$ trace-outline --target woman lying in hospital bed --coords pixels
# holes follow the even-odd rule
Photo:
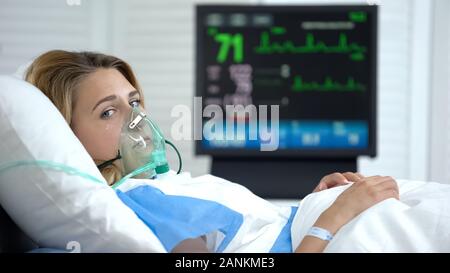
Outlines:
[[[398,181],[386,176],[365,177],[356,173],[335,173],[324,177],[313,192],[300,202],[298,207],[282,207],[276,206],[254,195],[244,187],[210,175],[193,178],[187,173],[176,174],[170,171],[153,179],[129,179],[116,186],[117,194],[159,238],[167,251],[198,252],[324,252],[382,252],[389,251],[450,252],[450,186],[431,182]],[[123,123],[133,107],[144,109],[143,94],[129,65],[118,58],[101,54],[82,52],[50,51],[37,58],[26,71],[26,80],[40,89],[56,106],[90,155],[101,168],[101,172],[109,185],[113,185],[123,177],[122,162],[117,153]]]

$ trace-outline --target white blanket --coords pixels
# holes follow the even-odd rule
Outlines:
[[[400,201],[392,198],[379,203],[365,211],[340,229],[326,248],[324,252],[450,252],[450,185],[428,182],[422,182],[402,180],[397,180],[400,191]],[[300,202],[300,206],[291,226],[292,244],[293,250],[297,247],[308,230],[324,210],[331,205],[340,193],[351,185],[334,188],[309,195]]]
[[[124,193],[129,193],[136,189],[140,190],[147,185],[158,189],[167,197],[175,198],[180,197],[186,197],[193,198],[197,201],[212,201],[230,209],[236,213],[242,216],[242,223],[238,225],[238,232],[230,238],[231,242],[227,244],[223,252],[269,252],[274,246],[287,223],[291,215],[291,208],[277,206],[255,195],[245,187],[211,175],[205,175],[193,178],[187,173],[176,175],[172,172],[153,180],[147,179],[130,179],[117,188]],[[186,203],[173,206],[177,212],[192,216],[189,222],[194,225],[202,222],[206,223],[211,221],[212,215],[208,215],[208,211]],[[217,252],[224,238],[223,234],[219,230],[206,234],[208,251]],[[169,198],[163,197],[156,208],[144,204],[140,207],[151,212],[157,209],[161,210],[171,206]],[[175,212],[169,214],[163,219],[160,214],[154,216],[161,218],[156,220],[162,221],[166,224],[176,220],[182,224]],[[290,249],[289,229],[285,229],[289,240],[283,240]],[[145,192],[141,198],[154,198]],[[179,225],[175,226],[175,230],[180,229]],[[191,226],[192,230],[199,227]],[[220,215],[220,209],[215,214]],[[159,237],[156,229],[155,234]]]

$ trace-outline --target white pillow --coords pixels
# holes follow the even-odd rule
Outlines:
[[[104,183],[96,183],[80,176],[37,166],[21,166],[4,170],[0,174],[0,204],[23,231],[40,246],[64,249],[68,247],[80,247],[81,252],[165,252],[164,248],[154,234],[116,195],[103,178],[92,159],[69,127],[60,113],[47,97],[36,88],[27,82],[8,76],[0,76],[0,167],[9,162],[24,160],[45,160],[64,164],[73,167],[91,175]]]

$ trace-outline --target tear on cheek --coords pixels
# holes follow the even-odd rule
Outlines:
[[[109,133],[118,132],[120,132],[120,126],[117,126],[117,124],[113,124],[109,123],[105,125],[104,130]]]

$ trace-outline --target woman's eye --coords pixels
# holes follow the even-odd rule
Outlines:
[[[107,119],[111,117],[113,115],[114,111],[115,110],[112,109],[108,110],[102,113],[101,118],[103,119]]]
[[[140,104],[140,100],[134,100],[130,102],[130,106],[135,107],[139,106]]]

